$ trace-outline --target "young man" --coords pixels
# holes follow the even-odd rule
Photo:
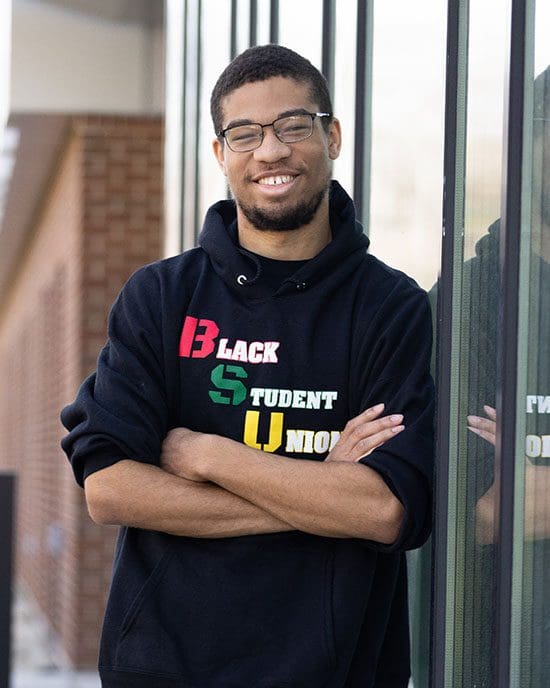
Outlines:
[[[111,311],[108,341],[99,358],[97,373],[88,378],[62,418],[70,433],[63,444],[96,522],[122,525],[101,644],[100,672],[106,688],[354,688],[407,686],[409,671],[403,550],[420,545],[429,533],[433,391],[429,371],[431,323],[426,296],[412,280],[367,255],[368,242],[355,218],[353,203],[331,176],[332,162],[340,152],[341,133],[323,77],[305,58],[277,45],[248,49],[226,68],[213,90],[214,152],[236,200],[218,202],[206,215],[199,248],[143,268],[128,281]]]

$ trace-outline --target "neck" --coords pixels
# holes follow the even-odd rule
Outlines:
[[[330,242],[332,237],[329,220],[328,205],[328,199],[325,199],[321,204],[313,220],[308,224],[294,230],[284,231],[272,231],[260,230],[250,224],[237,205],[237,219],[239,243],[244,248],[258,255],[277,260],[306,260],[314,257]]]

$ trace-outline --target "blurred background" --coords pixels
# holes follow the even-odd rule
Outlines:
[[[0,180],[0,467],[16,473],[13,653],[13,686],[42,686],[98,686],[92,675],[74,676],[66,672],[95,668],[98,635],[112,558],[114,529],[96,527],[87,516],[82,492],[76,488],[58,444],[63,434],[58,411],[74,394],[82,378],[92,369],[104,340],[108,308],[131,271],[161,255],[163,202],[162,166],[165,54],[164,3],[147,0],[6,1],[0,2],[2,150]]]
[[[375,255],[409,274],[434,295],[440,269],[444,188],[444,140],[448,10],[459,10],[458,23],[469,39],[463,45],[462,64],[458,86],[457,116],[463,123],[461,182],[446,194],[462,195],[462,216],[457,215],[456,258],[461,265],[476,255],[476,244],[501,213],[506,64],[510,41],[510,2],[498,0],[449,1],[293,0],[0,0],[0,471],[15,476],[11,667],[13,688],[98,688],[95,668],[101,620],[110,577],[115,531],[92,523],[58,442],[65,433],[58,419],[60,408],[73,399],[80,382],[93,368],[106,334],[106,319],[111,303],[128,276],[141,265],[194,246],[206,208],[228,192],[211,151],[210,91],[227,61],[250,45],[277,41],[305,55],[327,75],[343,130],[343,150],[334,174],[354,199]],[[446,510],[457,542],[450,565],[449,657],[459,648],[445,686],[496,686],[490,666],[478,685],[467,670],[471,647],[487,655],[495,619],[475,616],[497,573],[494,565],[483,564],[477,587],[466,589],[464,568],[481,561],[475,540],[475,499],[469,501],[468,484],[480,494],[476,449],[463,438],[468,401],[453,409],[455,445],[439,460],[463,463],[457,484],[465,489]],[[410,558],[414,686],[427,686],[430,657],[429,611],[432,570],[429,558]],[[530,2],[531,74],[548,66],[549,2]],[[467,293],[456,305],[457,324],[467,327],[463,309]],[[0,557],[9,552],[9,533],[3,528]],[[468,386],[460,370],[453,369],[457,380]],[[466,348],[458,354],[467,364],[470,354]],[[495,358],[496,331],[490,356]]]

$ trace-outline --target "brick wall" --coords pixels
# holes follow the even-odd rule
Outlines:
[[[137,267],[160,257],[162,188],[161,171],[162,130],[159,119],[95,117],[75,117],[62,155],[44,199],[28,199],[38,204],[32,234],[8,293],[2,296],[0,323],[0,467],[15,470],[18,476],[18,498],[16,555],[18,580],[32,593],[54,627],[70,665],[77,667],[95,666],[99,631],[109,581],[115,529],[98,527],[88,518],[82,491],[76,485],[58,442],[65,433],[58,419],[61,407],[73,399],[80,382],[94,367],[98,352],[105,340],[107,311],[123,283]]]

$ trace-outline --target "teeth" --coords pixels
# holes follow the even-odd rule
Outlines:
[[[258,183],[266,185],[276,185],[290,182],[296,177],[289,175],[283,175],[281,176],[276,176],[261,178]]]

